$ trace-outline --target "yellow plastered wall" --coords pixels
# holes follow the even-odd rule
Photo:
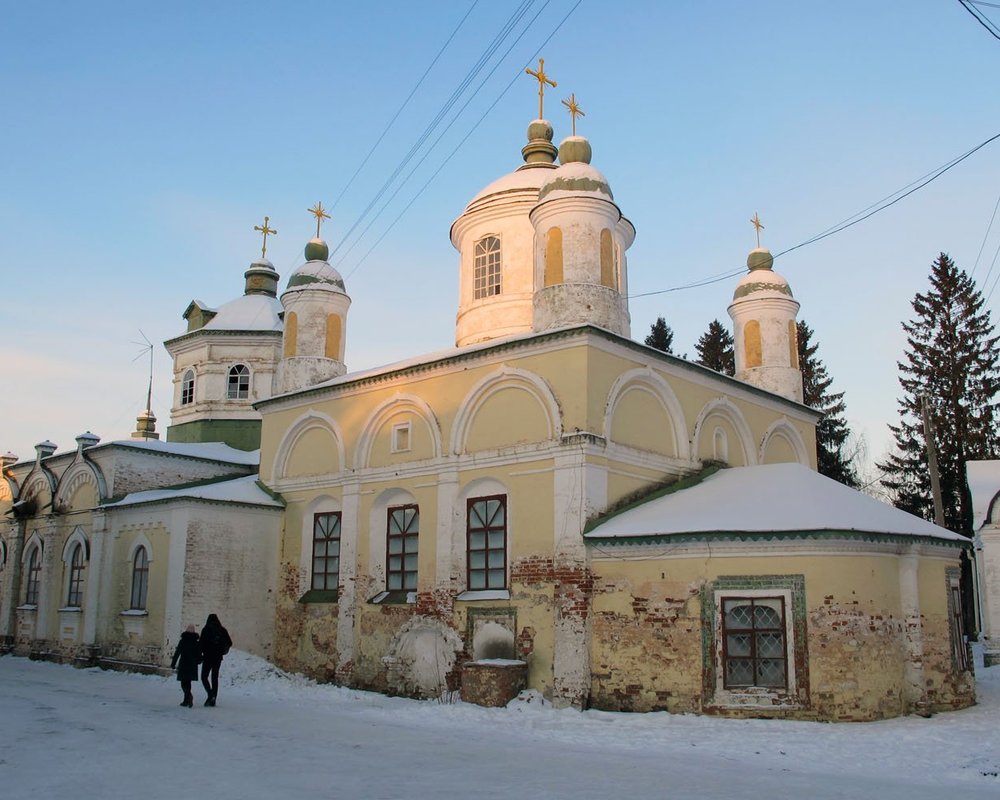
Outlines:
[[[283,357],[288,358],[296,356],[297,347],[297,314],[294,312],[289,312],[285,315],[284,324],[284,338]]]
[[[781,435],[772,435],[768,441],[764,454],[763,463],[767,464],[797,462],[798,460],[795,450],[787,438]]]
[[[342,321],[338,315],[334,314],[327,315],[326,327],[325,348],[325,355],[327,358],[339,360],[341,355]]]
[[[302,433],[295,442],[288,456],[286,464],[286,474],[299,476],[331,474],[340,469],[339,457],[335,439],[332,433],[319,427],[314,427]]]
[[[518,387],[502,388],[488,397],[477,410],[470,425],[465,445],[465,452],[472,452],[531,442],[545,441],[550,438],[552,429],[545,410],[537,398],[526,390]]]
[[[564,279],[563,274],[563,241],[562,232],[559,227],[551,227],[547,233],[544,268],[544,286],[550,286],[562,283]]]
[[[608,229],[602,229],[600,239],[600,251],[601,285],[611,288],[616,288],[614,261],[614,245],[611,231]]]
[[[744,352],[745,356],[744,360],[746,369],[761,366],[762,362],[762,345],[760,323],[758,320],[749,320],[744,327]]]
[[[658,398],[644,385],[630,386],[620,395],[615,407],[611,428],[612,441],[674,457],[679,454],[673,431],[673,423],[668,412]]]

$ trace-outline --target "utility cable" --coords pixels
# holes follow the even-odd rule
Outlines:
[[[998,199],[993,211],[987,230],[980,248],[974,265],[970,273],[970,277],[974,276],[984,248],[990,234],[998,209],[1000,209],[1000,195],[998,195]]]
[[[834,226],[794,246],[781,251],[773,256],[774,259],[845,230],[875,215],[929,184],[987,145],[1000,138],[999,132],[983,142],[912,183],[900,190],[866,209],[867,213],[861,212]],[[708,285],[734,276],[743,272],[742,268],[710,278],[663,290],[630,295],[629,299],[668,293]]]
[[[523,0],[493,40],[446,102],[397,166],[392,173],[332,251],[331,255],[335,254],[344,244],[353,232],[362,222],[429,137],[496,51],[527,12],[536,0]]]
[[[425,182],[356,265],[352,268],[347,277],[354,273],[388,234],[430,184],[451,160],[455,153],[459,150],[516,82],[523,74],[523,66],[517,72],[496,98],[453,149],[435,171]],[[530,66],[538,55],[561,28],[584,0],[577,0],[528,60],[525,66]]]
[[[428,75],[477,5],[480,0],[475,0],[459,22],[405,99],[399,107],[394,115],[389,121],[382,132],[363,159],[344,187],[335,199],[331,207],[331,211],[335,208],[383,140],[400,115],[407,106]]]
[[[982,26],[995,38],[1000,39],[1000,34],[995,25],[976,9],[974,8],[969,0],[957,0],[976,20]]]

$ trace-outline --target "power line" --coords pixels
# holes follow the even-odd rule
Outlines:
[[[340,200],[350,187],[398,118],[446,49],[477,5],[480,0],[474,0],[468,11],[466,12],[408,95],[399,107],[394,115],[389,121],[382,132],[363,159],[344,187],[335,199],[331,207],[331,211],[336,207]]]
[[[1000,39],[1000,32],[995,25],[986,18],[983,14],[973,7],[971,0],[958,0],[961,5],[974,17],[978,23],[982,26],[995,38]]]
[[[906,186],[846,220],[794,246],[781,251],[773,256],[776,259],[788,253],[843,231],[875,215],[929,184],[987,145],[1000,138],[999,132],[976,146]],[[743,272],[742,268],[712,277],[668,289],[631,295],[629,299],[667,293],[712,284],[734,276]]]
[[[523,0],[464,78],[393,171],[373,198],[368,204],[331,252],[333,256],[344,244],[353,232],[367,216],[402,171],[423,145],[488,61],[526,13],[535,0]]]
[[[364,255],[344,277],[350,277],[363,263],[394,227],[442,170],[510,89],[523,73],[523,65],[491,104],[425,182]],[[574,4],[527,61],[525,66],[530,65],[542,50],[566,22],[583,0],[578,0]],[[548,0],[531,21],[533,23],[548,4]],[[503,60],[501,59],[490,74],[494,72]],[[514,45],[511,45],[504,57],[508,54]],[[530,22],[525,31],[531,28]],[[482,88],[482,83],[477,91]]]
[[[969,277],[974,276],[976,270],[984,248],[992,228],[998,209],[1000,209],[1000,195],[999,195],[995,206],[985,235],[977,256],[975,263]]]

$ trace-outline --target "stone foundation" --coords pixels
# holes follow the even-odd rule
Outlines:
[[[466,702],[488,707],[503,707],[527,687],[527,665],[524,661],[508,660],[484,660],[468,662],[462,666],[461,699]]]

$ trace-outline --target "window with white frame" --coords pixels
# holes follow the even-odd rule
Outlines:
[[[83,544],[78,543],[73,546],[71,557],[69,561],[69,576],[66,600],[66,607],[79,608],[82,604],[85,557]]]
[[[249,397],[250,375],[249,368],[243,364],[238,364],[230,368],[228,375],[227,394],[228,399],[246,399]]]
[[[181,405],[188,405],[194,403],[195,381],[195,375],[194,371],[189,369],[184,374],[182,379],[181,396]]]
[[[41,573],[41,553],[40,549],[37,545],[32,547],[27,564],[25,599],[25,605],[37,606],[39,597]]]
[[[339,575],[341,519],[341,512],[315,513],[313,522],[312,575],[311,589],[321,591],[334,591],[338,589]]]
[[[475,243],[474,254],[474,300],[500,294],[501,290],[501,248],[500,239],[495,236],[487,236]]]
[[[507,498],[505,494],[484,497],[470,498],[467,502],[467,552],[468,590],[506,589],[506,568]]]
[[[390,507],[387,511],[387,531],[386,590],[391,591],[417,591],[417,571],[419,528],[419,507],[411,504],[402,506]]]
[[[132,569],[131,588],[129,610],[146,610],[147,600],[149,569],[149,562],[148,553],[145,546],[139,546],[135,552],[132,563]]]
[[[392,430],[391,451],[395,453],[398,452],[405,452],[411,450],[411,424],[409,421],[397,424],[393,426]]]
[[[732,597],[722,596],[721,600],[723,663],[723,684],[726,689],[761,687],[772,689],[786,689],[788,685],[788,667],[784,597]]]

